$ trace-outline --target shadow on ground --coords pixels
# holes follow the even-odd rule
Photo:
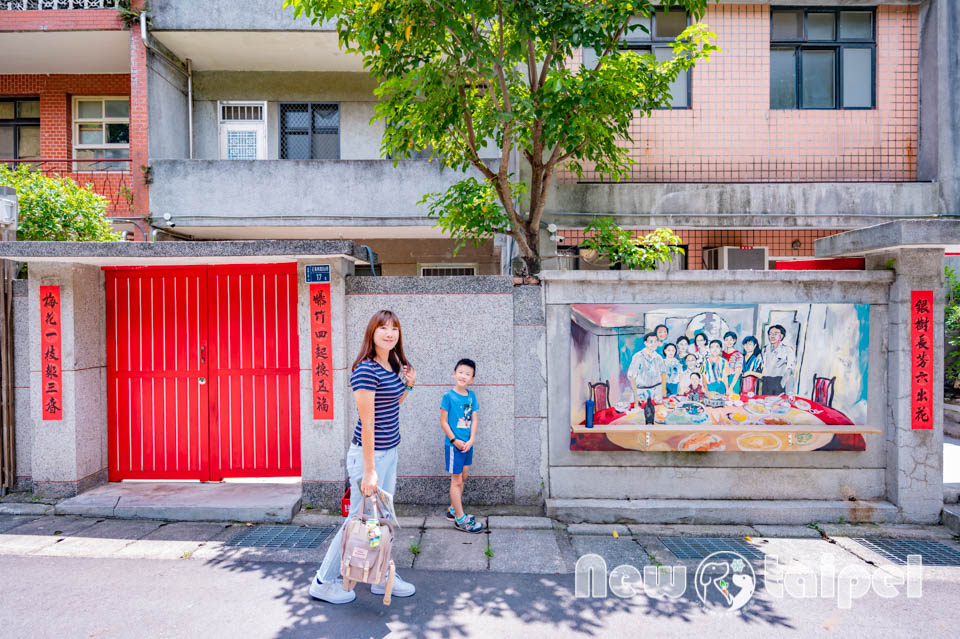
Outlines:
[[[256,572],[280,586],[279,598],[288,610],[291,624],[276,635],[277,639],[300,637],[383,637],[392,633],[394,637],[422,637],[449,639],[496,635],[490,630],[511,625],[515,630],[526,628],[540,636],[549,633],[590,637],[609,636],[611,617],[621,617],[617,626],[636,629],[635,623],[670,620],[687,624],[707,620],[715,613],[703,610],[690,581],[685,595],[678,599],[660,600],[641,594],[624,600],[612,595],[605,598],[575,598],[573,574],[547,575],[501,573],[469,573],[408,570],[403,572],[404,578],[417,585],[418,591],[414,597],[403,599],[395,597],[390,607],[382,605],[382,597],[372,595],[366,585],[357,585],[357,598],[353,603],[335,606],[309,598],[307,591],[317,566],[223,559],[211,559],[207,564],[232,572]],[[795,628],[786,617],[779,614],[758,588],[758,593],[746,607],[734,613],[740,620],[735,625],[755,631]]]

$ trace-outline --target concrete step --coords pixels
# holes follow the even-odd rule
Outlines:
[[[708,524],[736,524],[747,525],[760,524],[803,525],[814,522],[883,523],[897,522],[899,512],[895,505],[885,501],[782,500],[698,500],[666,499],[616,500],[608,499],[546,499],[546,516],[570,523]]]
[[[960,505],[954,504],[950,505],[945,505],[941,515],[941,521],[943,525],[954,533],[960,536]]]
[[[107,484],[58,503],[54,512],[58,515],[76,515],[90,517],[112,517],[128,519],[151,519],[185,521],[225,521],[290,523],[300,507],[302,489],[300,483],[169,483],[162,482],[127,483],[120,482]]]

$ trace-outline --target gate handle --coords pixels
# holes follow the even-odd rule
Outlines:
[[[201,363],[205,363],[205,346],[201,344],[200,349],[200,357]]]

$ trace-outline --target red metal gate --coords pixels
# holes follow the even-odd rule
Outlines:
[[[297,330],[297,277],[295,264],[209,268],[208,275],[210,285],[211,367],[210,438],[211,478],[240,477],[296,476],[300,474],[299,397],[299,344]]]
[[[106,272],[109,478],[113,481],[125,479],[197,479],[216,482],[225,477],[296,476],[300,473],[296,264],[251,266],[111,269]]]

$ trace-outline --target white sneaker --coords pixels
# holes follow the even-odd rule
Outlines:
[[[415,594],[416,590],[414,585],[405,581],[397,574],[395,574],[392,596],[401,597],[409,597]],[[375,595],[381,595],[385,594],[385,588],[386,580],[381,584],[375,585],[371,585],[371,593]]]
[[[334,604],[344,604],[352,602],[356,597],[355,591],[348,591],[343,588],[343,581],[339,578],[332,582],[323,583],[316,576],[309,589],[309,593],[311,597]]]

